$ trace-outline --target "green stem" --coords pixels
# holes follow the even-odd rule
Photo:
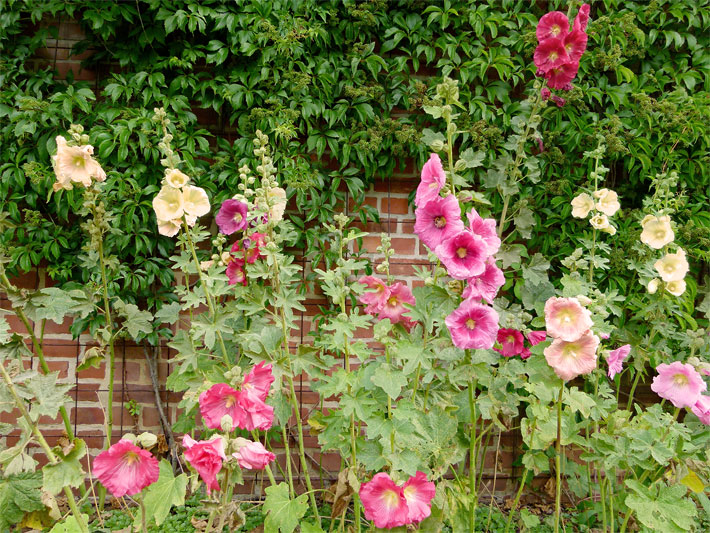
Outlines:
[[[605,486],[606,478],[601,479],[599,484],[600,488],[600,494],[602,510],[602,532],[606,533],[607,529],[606,501],[606,495]],[[601,473],[597,473],[598,477]]]
[[[110,309],[110,304],[108,292],[108,282],[106,268],[106,264],[103,247],[103,240],[99,239],[98,250],[100,264],[104,309],[105,322],[109,337],[108,343],[109,347],[109,359],[108,368],[109,372],[108,385],[108,392],[106,421],[107,433],[105,441],[105,449],[109,448],[111,444],[113,421],[113,400],[114,388],[115,366],[115,358],[113,324]]]
[[[141,525],[142,531],[143,533],[147,533],[146,515],[146,511],[144,503],[144,501],[142,493],[140,493],[138,499],[141,511]]]
[[[555,525],[554,529],[555,533],[559,533],[561,502],[561,430],[562,408],[562,400],[564,389],[564,381],[560,387],[560,391],[557,403],[557,433],[555,447],[556,485],[555,512],[555,517],[554,521]]]
[[[222,506],[219,515],[219,519],[217,527],[217,532],[222,532],[224,526],[224,522],[228,511],[228,505],[231,499],[232,493],[230,485],[231,470],[228,469],[225,475],[223,496],[222,501]]]
[[[292,469],[291,462],[291,456],[289,440],[286,424],[282,427],[282,434],[284,442],[284,449],[286,456],[286,460],[287,474],[290,493],[291,497],[295,497],[295,489],[293,479]]]
[[[512,524],[513,517],[518,506],[524,487],[527,476],[529,470],[526,468],[524,471],[513,505],[509,512],[505,530],[505,533],[508,533]]]
[[[469,480],[471,495],[471,503],[469,509],[469,519],[471,527],[471,531],[475,531],[475,524],[476,520],[475,515],[477,503],[476,478],[476,441],[477,421],[475,395],[476,382],[473,379],[469,385],[469,405],[471,413],[471,423],[469,449]]]

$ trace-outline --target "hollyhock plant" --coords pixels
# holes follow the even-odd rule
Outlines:
[[[415,475],[405,482],[402,488],[402,492],[407,504],[408,511],[406,524],[418,523],[431,515],[431,500],[436,496],[436,488],[434,483],[427,480],[426,476],[422,471],[417,471]]]
[[[616,374],[622,371],[623,362],[629,354],[631,349],[631,345],[627,344],[610,352],[607,358],[608,370],[608,378],[613,379]]]
[[[159,464],[157,459],[148,451],[140,448],[127,439],[122,439],[107,450],[101,452],[93,461],[93,473],[112,495],[117,498],[138,493],[146,487],[158,480],[159,474]]]
[[[221,233],[229,235],[245,228],[247,224],[247,219],[248,207],[246,203],[233,199],[228,199],[223,202],[215,219],[215,221]]]
[[[385,306],[390,296],[390,288],[381,280],[373,276],[363,276],[358,281],[362,284],[366,285],[368,289],[372,289],[373,290],[363,293],[359,298],[361,302],[366,305],[365,310],[366,313],[374,315],[378,314]]]
[[[205,482],[208,495],[212,490],[219,491],[220,489],[217,479],[217,474],[221,470],[223,461],[227,459],[224,452],[224,442],[221,436],[217,435],[206,441],[196,441],[186,434],[184,435],[182,444],[185,449],[184,455],[186,460],[197,472],[202,480]]]
[[[416,210],[415,213],[416,219],[414,229],[415,232],[423,243],[433,250],[445,240],[464,230],[459,204],[455,196],[451,195],[444,198],[438,196],[434,197]]]
[[[409,510],[402,488],[395,483],[387,473],[382,472],[377,474],[368,482],[361,484],[359,492],[359,496],[363,506],[365,519],[373,521],[377,528],[384,528],[388,529],[404,525],[408,522]]]
[[[676,361],[670,364],[663,363],[656,367],[658,375],[654,377],[651,387],[652,390],[662,398],[669,400],[674,406],[679,408],[688,407],[692,408],[701,397],[701,393],[705,391],[707,386],[702,377],[695,369],[692,365]]]
[[[446,176],[440,159],[438,155],[433,153],[423,167],[421,173],[421,180],[416,192],[415,201],[415,206],[418,208],[434,198],[438,197],[441,190],[446,182]]]
[[[485,269],[483,273],[468,279],[467,284],[462,293],[462,298],[477,300],[482,299],[491,305],[499,290],[505,283],[505,277],[503,272],[495,264],[494,259],[490,258],[486,262]]]
[[[520,331],[508,328],[503,328],[498,330],[497,337],[497,342],[501,347],[493,349],[505,357],[512,357],[522,353],[524,346],[524,336]]]
[[[408,317],[402,315],[408,311],[404,304],[416,305],[415,299],[409,287],[401,283],[396,283],[389,287],[389,295],[384,305],[379,313],[379,318],[382,319],[388,318],[392,323],[403,323],[409,330],[415,323]]]
[[[589,16],[589,6],[585,4],[581,7],[573,25],[572,33],[569,29],[569,21],[564,13],[557,11],[546,14],[539,21],[536,32],[539,44],[534,53],[534,62],[538,69],[537,75],[546,77],[549,88],[567,90],[572,89],[571,82],[577,74],[581,57],[586,49],[588,37],[585,31]]]
[[[600,340],[598,336],[594,335],[591,331],[587,331],[585,334],[572,341],[566,341],[561,338],[555,338],[550,346],[546,347],[543,352],[547,362],[558,376],[565,381],[571,380],[581,375],[588,374],[592,372],[596,367],[597,356],[596,353]]]
[[[232,455],[236,458],[240,467],[246,469],[251,469],[262,470],[271,462],[276,458],[275,454],[269,451],[259,442],[251,441],[240,437],[236,439],[239,448],[238,451]]]
[[[462,349],[488,349],[492,348],[497,338],[499,317],[497,312],[491,307],[469,300],[464,300],[457,309],[452,312],[445,320],[455,346]]]
[[[576,340],[592,327],[593,323],[591,317],[591,312],[582,306],[577,298],[567,298],[551,297],[546,302],[544,311],[547,333],[554,338],[558,338],[564,341],[570,342]]]
[[[496,232],[496,222],[493,218],[485,219],[482,218],[474,208],[467,215],[469,223],[469,229],[473,234],[482,238],[488,247],[487,252],[490,257],[496,254],[500,248],[501,241]]]
[[[449,275],[455,279],[464,280],[481,274],[485,271],[486,261],[488,258],[488,245],[483,238],[469,231],[465,230],[446,240],[435,249],[435,253],[447,270]]]
[[[691,411],[699,418],[702,423],[706,425],[710,425],[710,396],[701,395],[694,405],[691,407]]]

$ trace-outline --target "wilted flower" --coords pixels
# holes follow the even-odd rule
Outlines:
[[[443,198],[438,195],[420,206],[415,212],[416,219],[414,229],[415,232],[423,243],[433,250],[446,239],[458,233],[464,229],[460,211],[459,203],[453,195]]]
[[[585,31],[588,23],[589,18],[590,6],[587,4],[583,4],[580,8],[577,15],[574,20],[573,25],[573,29],[577,29]]]
[[[617,193],[615,191],[607,189],[601,189],[594,192],[594,196],[597,198],[596,209],[608,216],[613,216],[621,207],[619,202]]]
[[[499,316],[497,312],[491,307],[476,302],[472,300],[465,300],[446,318],[445,322],[450,332],[454,345],[462,349],[489,349],[493,347],[497,337]]]
[[[122,439],[107,450],[103,451],[93,460],[93,473],[112,495],[117,498],[136,494],[157,480],[159,476],[159,465],[157,459],[149,452],[134,445],[130,440]]]
[[[662,398],[669,400],[674,406],[679,408],[688,407],[692,408],[701,397],[701,393],[705,391],[707,387],[699,373],[689,364],[684,364],[678,361],[668,364],[660,364],[655,370],[659,373],[653,380],[651,389]]]
[[[659,216],[647,215],[641,222],[643,230],[640,237],[641,242],[654,249],[660,249],[673,241],[675,236],[670,223],[670,217],[667,215]]]
[[[663,281],[668,282],[682,280],[687,274],[689,269],[689,265],[687,260],[685,251],[683,249],[679,249],[676,253],[669,253],[654,263],[654,266]]]
[[[432,153],[429,159],[422,168],[421,175],[421,180],[416,192],[415,205],[417,207],[424,205],[425,203],[438,196],[440,191],[445,184],[446,178],[440,158],[437,154]]]
[[[607,358],[608,368],[608,375],[610,379],[613,379],[616,374],[622,371],[623,362],[631,351],[631,347],[628,343],[610,352]]]
[[[565,381],[569,381],[581,375],[590,373],[596,368],[596,350],[601,340],[589,330],[584,335],[572,341],[566,341],[559,338],[554,339],[551,345],[545,348],[543,352],[547,362],[553,369],[558,376]]]
[[[166,184],[174,188],[181,188],[189,182],[190,178],[179,170],[174,168],[172,169],[168,169],[166,170],[164,179]]]
[[[578,218],[586,218],[591,210],[594,208],[594,201],[590,195],[586,193],[581,193],[574,198],[571,203],[572,207],[572,216]]]
[[[246,203],[233,199],[228,199],[223,202],[215,219],[221,233],[229,235],[245,228],[247,224],[247,217],[248,207]]]
[[[221,436],[217,435],[206,441],[196,441],[186,434],[183,438],[184,456],[188,463],[197,471],[201,478],[205,482],[208,495],[213,490],[220,491],[217,475],[222,468],[222,464],[226,459],[224,451],[224,442]]]
[[[550,297],[545,304],[545,317],[547,332],[550,336],[569,342],[576,340],[592,327],[593,323],[591,317],[591,312],[580,304],[577,298],[566,298]]]

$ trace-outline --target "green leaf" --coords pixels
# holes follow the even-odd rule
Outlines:
[[[304,516],[308,506],[306,502],[307,495],[302,495],[291,501],[289,495],[289,489],[287,484],[282,482],[277,485],[266,488],[265,491],[267,496],[263,505],[263,510],[267,515],[264,524],[264,533],[292,533],[299,525],[300,519]]]
[[[74,515],[69,515],[65,521],[58,523],[51,529],[49,533],[82,533],[82,530],[79,524]],[[81,514],[82,517],[85,524],[89,524],[89,517],[85,514]]]
[[[474,152],[472,148],[469,148],[464,151],[459,156],[465,163],[467,168],[476,168],[482,166],[483,162],[485,158],[485,152],[481,151],[476,151]]]
[[[9,476],[5,478],[0,478],[0,531],[9,531],[11,526],[20,522],[26,513],[41,510],[45,507],[41,500],[42,474],[37,472]]]
[[[64,384],[57,383],[58,376],[58,372],[54,372],[46,375],[37,375],[33,377],[25,383],[25,388],[36,400],[31,403],[30,414],[34,420],[43,415],[55,418],[61,406],[70,401],[66,394],[70,389],[74,387],[74,383]]]
[[[140,311],[138,307],[134,304],[127,304],[118,299],[114,304],[114,307],[120,317],[124,319],[123,326],[128,332],[131,337],[138,338],[141,333],[148,334],[152,332],[152,315],[147,311]]]
[[[305,522],[300,525],[301,529],[301,533],[324,533],[324,532],[319,526],[311,524],[312,523]]]
[[[691,490],[696,493],[703,493],[705,488],[704,484],[698,476],[691,470],[689,470],[687,475],[681,479],[681,483],[683,484]]]
[[[155,520],[156,525],[160,526],[167,517],[172,506],[179,506],[184,505],[186,491],[188,479],[184,473],[175,477],[173,473],[172,467],[167,460],[162,459],[159,467],[160,471],[158,480],[153,484],[149,486],[144,495],[144,503],[146,511],[146,520],[150,521]]]
[[[650,487],[646,487],[634,480],[628,480],[624,483],[634,492],[626,497],[625,502],[628,507],[635,512],[635,517],[640,523],[654,531],[662,531],[666,533],[673,533],[691,530],[695,522],[694,518],[697,512],[697,507],[685,497],[688,489],[683,485],[677,485],[670,487],[662,483],[657,483]]]
[[[407,379],[400,370],[394,368],[390,365],[386,363],[382,363],[371,378],[373,384],[383,389],[391,399],[395,399],[399,397],[401,390],[407,383]]]
[[[32,303],[36,308],[34,314],[36,320],[46,319],[51,320],[58,324],[62,324],[66,316],[71,315],[77,315],[83,318],[95,310],[94,305],[83,291],[77,289],[69,291],[62,290],[56,287],[51,287],[40,290],[38,295],[35,295],[32,299]]]
[[[43,467],[43,486],[45,490],[53,495],[58,494],[65,487],[78,487],[84,480],[84,474],[80,461],[86,454],[86,446],[84,441],[80,439],[76,439],[72,450],[65,456],[61,450],[55,449],[55,454],[60,461],[59,463],[53,465],[49,464]]]

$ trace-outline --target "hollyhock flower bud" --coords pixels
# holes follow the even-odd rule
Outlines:
[[[462,349],[488,349],[492,348],[497,337],[499,315],[493,308],[470,300],[464,300],[457,309],[447,316],[445,322],[448,328],[455,346]]]
[[[596,209],[608,216],[613,216],[621,207],[618,200],[618,196],[616,192],[608,189],[601,189],[594,192],[594,196],[597,198]]]
[[[381,472],[375,475],[371,481],[362,484],[358,493],[363,506],[365,519],[372,521],[377,528],[393,528],[407,524],[409,511],[402,489],[385,473]]]
[[[250,441],[242,438],[237,439],[240,445],[239,450],[232,455],[237,459],[240,467],[246,469],[253,469],[262,470],[272,461],[276,458],[275,454],[269,451],[259,442]]]
[[[359,296],[360,302],[366,305],[365,312],[372,315],[378,314],[384,307],[386,305],[390,295],[390,288],[381,280],[373,276],[363,276],[358,281],[358,282],[367,286],[367,288],[373,290],[364,293]]]
[[[622,371],[623,362],[629,354],[631,349],[631,345],[627,344],[610,352],[607,358],[608,370],[608,378],[613,379],[616,374]]]
[[[446,182],[446,176],[438,154],[433,153],[423,167],[421,173],[421,180],[416,192],[415,205],[418,208],[434,198],[438,197],[440,191]]]
[[[485,269],[485,262],[489,255],[489,246],[483,238],[469,231],[463,231],[446,240],[435,249],[435,253],[447,270],[450,276],[458,280],[467,279],[482,274]]]
[[[163,221],[170,221],[182,218],[184,211],[184,198],[181,190],[168,186],[163,186],[157,195],[153,199],[152,204],[158,220]]]
[[[414,229],[415,232],[423,243],[433,250],[445,240],[462,231],[464,227],[461,217],[459,204],[456,198],[450,195],[443,199],[438,195],[415,210],[415,215],[416,219]]]
[[[581,375],[588,374],[592,372],[596,367],[596,351],[600,342],[600,338],[588,331],[584,335],[572,341],[566,341],[559,338],[554,339],[551,345],[545,348],[543,352],[547,362],[558,376],[565,381],[571,380]]]
[[[551,92],[547,87],[543,87],[540,92],[540,96],[543,101],[544,101],[548,100],[551,96]]]
[[[247,218],[248,208],[247,204],[238,200],[228,199],[223,202],[215,219],[221,233],[226,235],[230,235],[245,228],[247,224]]]
[[[699,418],[702,423],[706,425],[710,425],[710,396],[701,395],[694,405],[691,407],[691,411]]]
[[[607,215],[603,214],[597,214],[590,218],[590,223],[595,229],[604,230],[610,227],[609,221]]]
[[[151,453],[136,446],[127,439],[123,439],[101,453],[93,460],[93,474],[106,488],[114,497],[119,498],[125,495],[133,495],[138,493],[146,487],[158,480],[159,474],[159,465],[157,460]]]
[[[234,427],[234,424],[232,419],[230,415],[226,414],[221,418],[220,422],[220,426],[222,430],[228,433],[231,432]]]
[[[660,280],[656,278],[653,278],[648,284],[647,289],[649,294],[654,294],[656,293],[658,289],[660,284]]]
[[[675,253],[669,253],[654,263],[654,266],[663,281],[668,282],[681,280],[688,274],[689,266],[684,249],[680,249]]]
[[[669,400],[676,407],[682,408],[687,407],[693,407],[697,401],[701,400],[701,393],[705,391],[707,386],[698,372],[690,365],[677,361],[670,364],[661,364],[655,369],[659,373],[653,380],[651,389],[662,398]]]
[[[687,287],[685,280],[676,280],[666,283],[665,290],[671,294],[678,297],[682,295],[685,291]]]
[[[594,208],[594,201],[590,195],[586,193],[581,193],[574,198],[571,203],[572,207],[572,216],[576,218],[586,218],[591,210]]]
[[[667,215],[659,216],[647,215],[641,222],[643,230],[640,237],[641,242],[654,249],[660,249],[673,241],[675,236],[670,223],[670,217]]]
[[[591,317],[591,312],[583,307],[576,298],[566,298],[550,297],[545,304],[545,319],[548,334],[554,338],[559,338],[564,341],[570,342],[576,340],[592,327],[593,323]]]
[[[221,436],[217,435],[206,441],[196,441],[186,434],[184,435],[182,444],[185,449],[184,455],[186,460],[197,472],[206,485],[207,493],[210,494],[212,490],[219,491],[220,489],[217,479],[217,474],[221,470],[223,461],[227,459],[224,452],[224,442]]]
[[[556,95],[552,95],[551,99],[560,108],[564,106],[566,102],[566,100]]]
[[[553,11],[542,16],[540,19],[536,28],[536,35],[539,42],[541,42],[550,38],[564,38],[569,31],[569,21],[567,17],[563,12],[557,11]]]
[[[569,55],[566,50],[562,39],[554,38],[550,38],[541,42],[536,49],[534,53],[534,63],[539,70],[546,73],[552,69],[559,68],[570,61]]]
[[[519,330],[504,328],[498,330],[497,337],[497,341],[501,348],[492,348],[505,357],[512,357],[521,353],[524,346],[524,339],[523,335]]]
[[[577,15],[574,20],[573,25],[573,29],[583,31],[585,31],[589,20],[590,5],[584,3],[580,8]]]
[[[182,190],[184,201],[184,212],[195,217],[200,217],[210,212],[210,205],[208,197],[203,188],[187,185]]]
[[[166,169],[164,180],[167,185],[174,188],[181,188],[186,185],[187,185],[190,179],[188,176],[177,169]]]

